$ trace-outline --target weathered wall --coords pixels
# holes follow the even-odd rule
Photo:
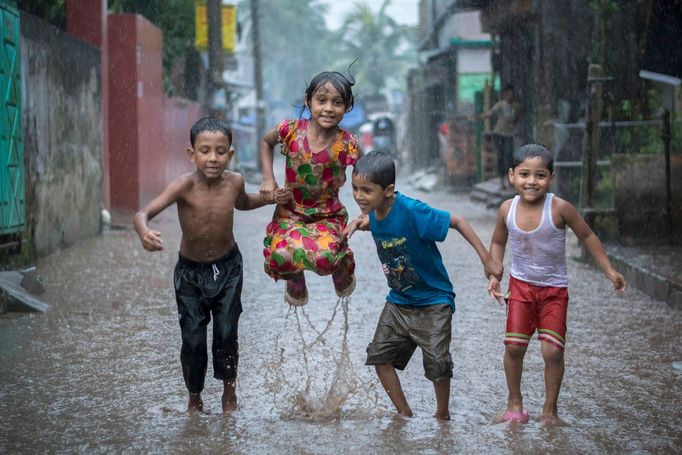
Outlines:
[[[616,155],[612,167],[614,174],[614,204],[619,222],[619,231],[623,241],[629,242],[642,241],[667,241],[669,237],[665,222],[666,195],[665,180],[665,163],[663,154],[635,154],[633,155]],[[673,230],[676,243],[682,242],[682,155],[671,155],[671,183]]]
[[[102,159],[100,87],[100,53],[98,49],[72,37],[60,30],[33,16],[21,13],[21,43],[26,175],[26,221],[38,255],[42,256],[100,231],[100,212],[102,208]]]
[[[165,182],[169,182],[178,176],[194,169],[194,164],[190,161],[186,151],[190,144],[190,128],[197,120],[203,116],[202,106],[198,103],[189,101],[182,98],[174,97],[165,99],[164,106],[165,152]]]

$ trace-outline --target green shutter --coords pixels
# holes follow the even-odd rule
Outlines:
[[[25,206],[24,189],[24,173],[23,136],[21,102],[21,90],[20,29],[19,13],[14,3],[4,0],[0,0],[0,91],[2,98],[2,108],[0,114],[0,235],[19,233],[23,232]]]

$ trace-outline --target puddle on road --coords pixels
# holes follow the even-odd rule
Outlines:
[[[241,212],[234,226],[244,257],[245,277],[239,333],[240,359],[238,386],[240,409],[225,418],[220,415],[221,384],[208,373],[203,397],[207,414],[188,416],[179,357],[181,341],[172,286],[172,271],[178,254],[179,228],[160,222],[168,250],[153,254],[142,252],[135,234],[127,230],[91,238],[40,261],[38,267],[51,307],[48,313],[0,320],[0,413],[6,420],[0,435],[0,452],[7,453],[300,453],[573,453],[670,453],[681,452],[682,384],[671,363],[682,358],[682,314],[635,292],[616,298],[603,276],[591,267],[569,260],[571,295],[566,374],[560,398],[560,414],[571,427],[549,430],[534,420],[521,427],[491,423],[504,404],[506,393],[502,363],[504,310],[488,299],[479,263],[467,243],[452,233],[439,247],[457,293],[451,349],[455,366],[451,400],[452,422],[442,424],[431,417],[435,407],[433,387],[424,377],[419,349],[399,378],[416,416],[410,419],[392,418],[392,408],[371,367],[364,366],[365,350],[374,332],[387,289],[370,235],[353,237],[352,247],[356,253],[358,286],[350,301],[337,301],[329,277],[310,277],[310,304],[295,310],[283,304],[283,284],[274,282],[262,272],[262,233],[252,227],[266,225],[272,211]],[[468,218],[487,244],[495,217],[457,194],[415,195],[437,207],[454,208]],[[542,362],[535,338],[526,357],[523,388],[530,415],[537,415],[543,403]]]

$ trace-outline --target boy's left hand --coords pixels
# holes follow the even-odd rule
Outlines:
[[[491,275],[489,278],[488,289],[488,293],[493,301],[497,301],[501,306],[506,304],[505,300],[508,296],[500,292],[500,282],[495,276]]]
[[[275,189],[274,194],[274,201],[279,205],[285,205],[289,203],[292,198],[292,192],[291,188],[279,188]]]
[[[342,237],[345,239],[350,239],[350,238],[356,230],[369,230],[370,224],[368,216],[363,214],[351,221],[342,232]]]
[[[623,275],[615,271],[615,270],[607,274],[608,279],[613,283],[614,289],[618,295],[623,295],[626,289],[627,285],[626,281]]]

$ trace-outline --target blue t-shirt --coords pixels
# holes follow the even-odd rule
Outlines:
[[[403,195],[397,192],[395,201],[388,215],[382,220],[377,220],[373,211],[369,213],[371,231],[383,269],[391,289],[387,297],[388,301],[397,304],[407,304],[415,306],[423,306],[448,303],[455,312],[455,294],[435,241],[444,241],[450,226],[450,216],[448,212],[433,208],[422,202]]]

